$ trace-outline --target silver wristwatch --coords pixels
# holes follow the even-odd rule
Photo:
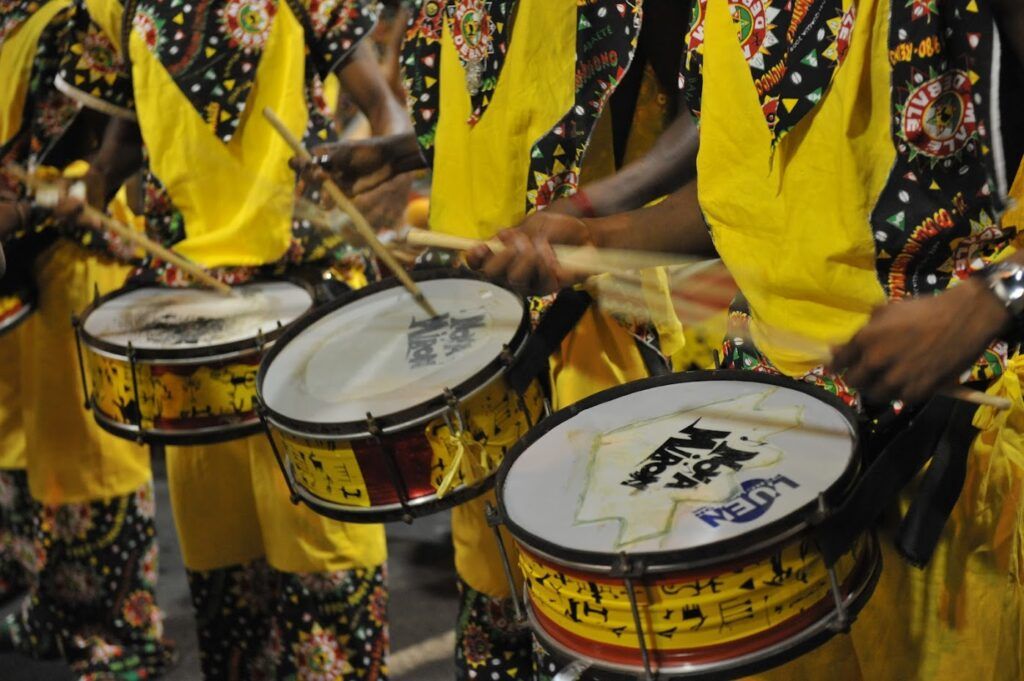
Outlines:
[[[1024,266],[1010,262],[1001,262],[986,267],[981,273],[984,277],[990,290],[1016,320],[1021,320],[1024,315]]]

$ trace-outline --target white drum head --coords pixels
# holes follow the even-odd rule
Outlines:
[[[252,283],[236,287],[237,296],[227,296],[209,290],[142,287],[114,297],[102,303],[84,320],[83,327],[85,333],[101,341],[126,348],[129,341],[138,350],[182,350],[211,347],[254,339],[261,333],[267,334],[293,321],[313,306],[312,296],[305,288],[288,282],[276,281]]]
[[[838,482],[852,465],[856,441],[850,424],[839,410],[805,392],[773,384],[717,378],[660,385],[626,394],[589,408],[553,426],[519,453],[507,469],[501,491],[505,513],[514,526],[559,549],[600,554],[684,552],[737,538],[793,514]]]
[[[487,281],[455,278],[419,281],[420,288],[440,316],[432,321],[404,289],[396,286],[367,295],[325,315],[282,345],[265,370],[260,395],[268,408],[284,417],[312,423],[347,423],[364,421],[368,412],[379,418],[404,411],[441,396],[446,388],[454,389],[493,362],[513,339],[522,323],[525,303],[516,295]]]

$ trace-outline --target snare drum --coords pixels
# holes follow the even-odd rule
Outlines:
[[[559,665],[572,664],[587,679],[685,679],[739,675],[778,665],[823,642],[847,625],[872,592],[882,566],[876,538],[868,532],[830,570],[812,539],[810,523],[817,510],[844,497],[859,472],[858,441],[854,417],[844,405],[817,389],[790,380],[744,372],[691,372],[641,381],[596,395],[547,419],[510,452],[499,474],[497,486],[501,516],[519,546],[527,617],[541,647]]]
[[[313,307],[314,298],[309,287],[287,281],[264,281],[235,286],[236,296],[226,296],[212,291],[145,286],[122,289],[96,300],[75,323],[78,338],[81,375],[89,404],[100,426],[127,439],[167,444],[207,444],[241,437],[259,431],[259,420],[255,408],[255,385],[259,362],[265,348],[284,332],[282,328]]]
[[[431,319],[394,279],[378,283],[323,306],[289,330],[268,354],[261,367],[258,388],[270,439],[294,497],[326,517],[355,522],[379,522],[423,516],[467,500],[487,490],[506,451],[540,419],[544,404],[539,382],[534,380],[521,392],[509,388],[504,374],[528,336],[529,320],[524,300],[515,293],[472,274],[447,270],[413,274],[439,316]]]

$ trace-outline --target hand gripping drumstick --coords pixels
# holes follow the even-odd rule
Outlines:
[[[230,286],[214,277],[198,264],[165,247],[132,228],[117,221],[86,203],[83,203],[82,215],[149,253],[177,267],[197,281],[225,295],[234,295],[235,293]],[[47,191],[49,186],[30,177],[19,169],[8,168],[29,186],[43,190],[48,200],[37,200],[40,205],[58,202],[60,196]]]
[[[668,254],[664,255],[639,251],[613,251],[602,259],[603,252],[584,247],[595,256],[586,259],[591,267],[579,268],[604,272],[619,269],[640,269],[659,265],[694,264],[697,260]],[[501,253],[507,247],[500,240],[494,239],[486,241],[411,228],[407,233],[406,240],[409,245],[445,248],[455,250],[468,250],[485,243],[494,253]],[[1009,399],[962,387],[953,387],[940,391],[943,395],[962,401],[1003,411],[1010,409],[1012,404]],[[564,264],[570,265],[574,255],[585,249],[578,247],[555,247],[557,254]],[[786,344],[809,345],[809,340],[788,339]],[[819,361],[827,366],[831,361],[831,354],[826,351]],[[821,355],[821,348],[815,345],[812,354]],[[718,261],[703,261],[710,264]]]
[[[432,317],[438,317],[437,312],[427,300],[421,290],[391,253],[379,240],[373,229],[361,213],[325,172],[323,186],[333,201],[351,218],[353,226],[375,254],[410,293],[419,305]],[[276,114],[268,107],[263,109],[263,115],[292,149],[296,156],[305,163],[313,163],[312,157]]]
[[[575,270],[596,274],[616,273],[662,266],[687,265],[706,260],[672,253],[664,253],[626,249],[600,249],[593,246],[578,246],[552,245],[553,250],[560,263]],[[500,253],[508,248],[499,239],[482,240],[452,235],[415,228],[409,228],[405,235],[406,243],[413,246],[435,247],[456,250],[468,250],[484,244],[494,253]]]

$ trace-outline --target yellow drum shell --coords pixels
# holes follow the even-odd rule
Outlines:
[[[456,415],[450,412],[377,438],[349,439],[304,435],[267,421],[282,466],[297,495],[318,513],[343,520],[373,522],[401,518],[406,512],[401,499],[404,490],[409,508],[430,513],[466,500],[485,491],[509,448],[540,420],[545,406],[539,382],[534,380],[520,398],[500,375],[460,403]]]
[[[260,357],[259,351],[244,352],[225,360],[159,362],[147,360],[133,363],[126,357],[117,357],[107,352],[94,349],[83,343],[84,364],[91,405],[101,425],[127,437],[143,436],[147,438],[200,438],[207,441],[241,435],[237,432],[241,427],[250,432],[258,428],[255,385]]]
[[[697,571],[670,572],[635,580],[633,586],[647,647],[657,668],[665,671],[686,666],[710,665],[758,652],[795,637],[830,615],[835,605],[823,557],[809,539],[798,539],[760,558]],[[626,667],[641,668],[640,643],[625,580],[562,566],[557,561],[538,555],[520,541],[519,562],[526,579],[526,596],[535,628],[543,639],[574,658],[598,660],[616,668]],[[875,537],[863,536],[835,567],[845,598],[869,594],[880,567]]]

